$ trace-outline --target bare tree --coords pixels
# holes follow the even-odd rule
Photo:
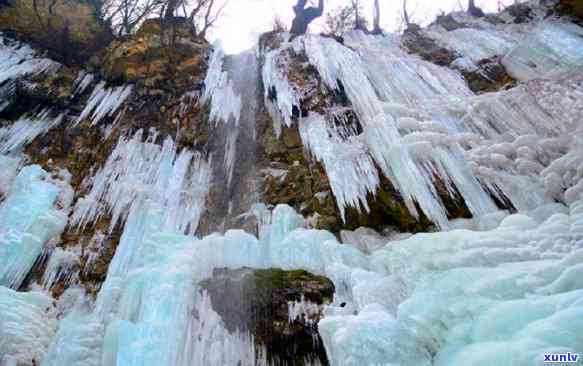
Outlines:
[[[358,30],[366,30],[367,28],[367,24],[366,19],[362,16],[361,15],[363,11],[362,10],[362,5],[360,1],[361,0],[351,0],[352,6],[354,10],[355,22],[355,26],[354,28]]]
[[[325,19],[326,27],[325,32],[329,34],[337,37],[341,37],[344,32],[354,29],[355,26],[354,9],[350,4],[349,6],[345,6],[334,9],[327,13]]]
[[[326,23],[326,33],[333,35],[337,37],[341,37],[347,31],[355,29],[366,29],[368,25],[366,19],[361,17],[357,22],[359,14],[363,13],[360,4],[352,3],[351,4],[336,8],[327,13],[325,21]]]
[[[223,13],[228,1],[229,0],[197,0],[193,9],[190,13],[189,18],[194,25],[198,36],[204,38],[208,30],[215,25],[216,22]]]
[[[109,0],[103,2],[100,11],[105,22],[110,24],[115,33],[119,36],[126,34],[130,34],[147,18],[161,10],[166,0]]]
[[[375,0],[374,2],[373,15],[373,34],[378,34],[382,33],[382,30],[380,24],[380,9],[379,0]]]
[[[322,16],[324,9],[324,0],[318,0],[318,6],[316,7],[313,6],[306,8],[307,0],[298,0],[296,5],[293,8],[295,15],[290,32],[295,35],[305,34],[310,23],[318,17]]]
[[[468,0],[468,13],[473,16],[480,17],[481,17],[485,16],[484,12],[480,8],[475,5],[475,0]]]
[[[407,8],[407,0],[403,0],[403,17],[405,24],[405,28],[407,28],[410,26],[411,22],[410,21],[410,17]]]

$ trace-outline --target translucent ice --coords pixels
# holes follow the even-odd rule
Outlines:
[[[0,204],[0,284],[9,287],[18,288],[38,258],[42,253],[44,244],[60,235],[67,222],[68,208],[72,199],[72,190],[66,182],[58,182],[49,180],[48,173],[36,165],[24,167],[14,181],[5,201]]]

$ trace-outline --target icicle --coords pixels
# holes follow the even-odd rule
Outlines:
[[[224,53],[220,45],[215,45],[209,65],[209,69],[205,81],[205,88],[202,100],[204,102],[210,102],[211,106],[210,116],[210,120],[216,122],[221,121],[226,124],[232,118],[235,124],[238,125],[241,112],[241,97],[233,92],[233,83],[229,78],[227,72],[223,71]]]
[[[51,73],[57,71],[61,65],[49,59],[37,57],[36,53],[28,45],[22,45],[16,42],[12,42],[0,35],[0,85],[7,80],[12,80],[27,75],[37,75],[43,73]]]
[[[336,197],[343,221],[345,208],[351,206],[359,209],[363,207],[368,212],[367,194],[375,194],[379,183],[379,177],[373,162],[361,140],[356,137],[344,141],[332,131],[328,129],[323,116],[313,113],[300,121],[300,134],[304,145],[318,161],[322,162],[326,171],[333,192]]]
[[[0,129],[0,154],[5,154],[13,152],[18,152],[32,141],[38,136],[46,132],[52,128],[58,125],[62,122],[63,118],[62,114],[54,118],[49,117],[49,111],[47,109],[34,117],[22,117],[13,123]]]
[[[102,81],[96,85],[88,100],[87,104],[81,114],[78,118],[74,125],[78,124],[89,117],[91,121],[91,126],[97,125],[101,119],[107,116],[113,116],[124,102],[131,94],[133,86],[129,85],[111,88],[112,89],[105,88],[105,82]]]
[[[138,131],[131,139],[120,137],[118,144],[101,170],[95,175],[90,183],[91,190],[87,196],[78,201],[71,222],[75,226],[84,227],[106,214],[112,214],[110,230],[127,219],[129,214],[145,201],[150,200],[164,208],[164,221],[166,229],[191,234],[195,232],[204,207],[204,202],[208,188],[210,175],[209,166],[198,153],[193,153],[185,149],[177,155],[173,139],[167,138],[162,146],[155,144],[156,134],[151,132],[146,141],[142,142],[142,131]]]
[[[265,58],[262,70],[262,77],[265,91],[264,100],[271,117],[274,121],[274,126],[276,134],[279,138],[282,122],[287,126],[290,127],[292,123],[293,108],[299,106],[299,98],[297,93],[291,87],[286,75],[288,60],[283,59],[281,50],[273,50],[264,55]]]
[[[79,265],[79,259],[78,255],[72,252],[64,250],[60,248],[56,248],[51,254],[42,279],[42,285],[45,290],[50,290],[55,284],[59,282],[67,285],[72,279],[75,274],[75,267]]]
[[[73,95],[75,96],[83,94],[87,87],[92,83],[94,79],[94,75],[90,73],[86,73],[85,71],[81,70],[78,75],[74,83],[74,91]]]

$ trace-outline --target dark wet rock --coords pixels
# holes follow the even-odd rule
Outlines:
[[[315,275],[303,270],[259,269],[243,268],[238,270],[216,269],[212,278],[202,281],[200,285],[210,296],[213,309],[219,314],[230,332],[241,331],[253,334],[257,347],[265,347],[268,359],[278,365],[302,365],[316,361],[326,365],[328,361],[317,327],[317,323],[323,315],[320,311],[311,312],[307,317],[302,316],[290,322],[289,304],[304,300],[317,305],[332,303],[335,290],[333,283],[325,277]]]
[[[457,21],[451,14],[446,14],[448,15],[438,15],[435,21],[432,25],[438,25],[442,27],[448,31],[452,31],[453,30],[467,27],[467,25],[463,23]]]
[[[560,0],[556,6],[555,10],[558,14],[563,15],[570,16],[578,21],[579,24],[583,24],[583,1],[579,0]]]
[[[517,84],[517,81],[509,75],[505,68],[500,62],[500,58],[496,57],[483,60],[478,63],[477,70],[472,72],[461,70],[462,74],[466,80],[470,89],[476,93],[492,92],[507,89],[513,87]]]
[[[519,24],[528,22],[532,20],[532,10],[528,3],[518,3],[510,6],[505,9],[510,15],[514,17],[514,23]]]
[[[75,64],[80,65],[104,48],[112,40],[112,34],[108,27],[102,23],[92,2],[58,0],[54,1],[32,0],[12,0],[0,7],[0,31],[9,33],[22,40],[26,41],[39,48],[48,51],[50,57],[54,59],[69,65]]]
[[[442,66],[449,66],[458,56],[455,52],[440,46],[432,39],[427,36],[419,29],[413,28],[409,28],[404,33],[402,41],[404,47],[411,53],[416,54],[425,60]],[[450,17],[452,21],[454,19]]]

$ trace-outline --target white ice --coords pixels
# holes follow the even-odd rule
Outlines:
[[[30,365],[34,362],[38,365],[45,355],[49,344],[56,330],[57,324],[56,314],[51,297],[41,292],[18,292],[0,285],[0,365],[7,366]]]
[[[92,188],[88,194],[77,202],[71,222],[74,225],[82,227],[89,225],[105,215],[111,215],[110,231],[117,225],[123,223],[131,212],[152,200],[164,208],[164,226],[184,233],[193,234],[196,230],[199,219],[204,209],[204,200],[208,191],[210,173],[208,164],[199,153],[194,153],[185,149],[178,152],[173,140],[169,136],[161,146],[155,143],[158,135],[152,130],[146,137],[140,129],[132,138],[120,137],[117,145],[101,170],[85,183]]]
[[[95,86],[93,91],[89,98],[85,107],[76,121],[75,125],[87,119],[91,120],[91,126],[97,125],[104,117],[110,116],[114,116],[115,114],[125,101],[131,94],[133,89],[133,85],[127,85],[110,88],[106,88],[106,83],[102,81]],[[83,89],[87,87],[90,81],[86,84],[85,78],[79,82],[75,93],[80,93],[79,89]],[[88,77],[92,74],[88,74]]]

